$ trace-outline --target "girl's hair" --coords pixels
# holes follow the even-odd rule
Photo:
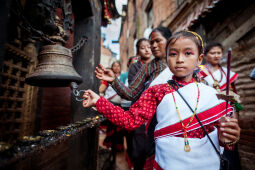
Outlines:
[[[154,28],[150,34],[149,38],[151,38],[151,34],[154,32],[160,32],[162,36],[168,40],[171,36],[172,34],[170,30],[166,27],[159,26],[159,27]]]
[[[149,40],[145,38],[142,38],[138,40],[136,44],[136,50],[138,55],[140,44],[144,41],[146,41],[150,43],[150,41]]]
[[[121,68],[121,66],[120,61],[114,61],[111,66],[111,70],[112,69],[114,64],[117,63],[118,63]]]
[[[205,50],[205,56],[213,47],[217,47],[221,48],[222,52],[223,52],[224,49],[221,43],[217,42],[211,42],[207,44]]]
[[[137,56],[133,56],[129,57],[129,59],[127,63],[127,67],[129,67],[131,63],[132,59],[137,58]]]
[[[204,48],[203,41],[200,35],[195,32],[189,31],[181,31],[174,34],[174,35],[170,37],[167,43],[166,50],[166,57],[168,57],[168,46],[171,44],[175,43],[178,39],[182,37],[189,38],[197,45],[199,53],[199,55],[204,54]]]

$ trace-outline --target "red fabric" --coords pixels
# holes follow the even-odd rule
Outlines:
[[[154,164],[153,165],[155,170],[163,170],[154,159]]]
[[[146,159],[143,170],[153,170],[154,161],[155,159],[155,155],[154,155],[150,156],[150,157]]]
[[[200,78],[204,78],[208,75],[202,70],[201,69],[198,73],[198,74]]]
[[[132,169],[134,168],[133,164],[130,158],[129,157],[129,156],[126,152],[125,155],[129,168]]]
[[[100,83],[106,85],[107,88],[108,86],[108,82],[107,81],[103,81]]]
[[[238,77],[238,74],[236,73],[230,78],[229,82],[230,84],[234,82]],[[224,90],[226,88],[227,84],[225,82],[220,88],[220,90]]]

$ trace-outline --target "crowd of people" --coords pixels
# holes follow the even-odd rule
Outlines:
[[[226,88],[231,90],[231,95],[237,96],[234,82],[239,76],[235,73],[230,71],[229,88],[227,82],[227,69],[221,66],[220,62],[223,56],[223,46],[219,43],[211,42],[207,42],[206,48],[200,35],[195,32],[189,31],[181,31],[172,35],[171,31],[167,28],[163,27],[158,27],[153,29],[148,39],[143,38],[138,40],[136,47],[137,55],[129,58],[128,65],[128,72],[121,74],[121,66],[119,62],[114,62],[111,68],[103,68],[100,64],[95,70],[96,77],[102,82],[99,89],[100,96],[90,90],[86,90],[83,96],[85,100],[83,102],[83,107],[96,107],[98,112],[105,116],[109,121],[107,124],[107,136],[104,143],[108,146],[113,147],[108,143],[115,143],[115,149],[122,149],[121,144],[123,144],[123,136],[126,136],[128,148],[127,152],[132,164],[134,170],[151,169],[169,169],[173,170],[194,169],[198,170],[237,169],[241,169],[237,147],[237,143],[240,137],[240,128],[238,124],[238,112],[241,108],[238,100],[224,100],[230,96],[218,95],[223,93]]]

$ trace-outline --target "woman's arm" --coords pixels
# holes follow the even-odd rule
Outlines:
[[[148,69],[150,66],[150,64],[146,65],[144,65],[138,72],[134,79],[128,87],[124,85],[121,81],[116,78],[112,84],[113,89],[123,98],[129,100],[134,101],[138,99],[141,95],[145,89],[145,85],[144,87],[145,82],[149,79],[150,74],[148,74]]]
[[[138,63],[131,64],[130,69],[129,67],[128,79],[128,83],[131,84],[134,79],[136,75],[139,71],[141,69],[142,65],[141,63],[137,62]]]
[[[118,95],[125,99],[133,101],[137,100],[141,95],[145,89],[145,82],[148,80],[155,78],[159,73],[163,71],[166,67],[163,61],[154,59],[150,63],[146,64],[139,70],[131,84],[127,88],[116,76],[114,79],[113,73],[103,69],[102,67],[100,68],[97,67],[95,73],[96,73],[96,77],[101,80],[105,80],[109,82],[112,82],[112,86],[115,91],[116,91]]]
[[[101,83],[99,87],[99,92],[100,94],[104,94],[108,86],[104,83]]]
[[[111,84],[113,88],[121,98],[122,98],[133,101],[139,98],[142,93],[144,90],[144,84],[152,75],[148,72],[151,71],[155,74],[155,72],[153,72],[151,66],[152,64],[150,63],[145,65],[138,71],[134,81],[127,87],[116,77],[114,75],[112,71],[104,69],[102,66],[96,67],[95,73],[97,78],[101,80],[104,80],[110,83],[112,83]],[[154,63],[155,65],[157,64],[155,63]]]

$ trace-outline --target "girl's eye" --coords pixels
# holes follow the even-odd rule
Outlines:
[[[176,56],[178,54],[175,52],[169,52],[169,56]]]
[[[186,54],[184,55],[194,55],[194,53],[190,51],[188,51],[184,53]]]

